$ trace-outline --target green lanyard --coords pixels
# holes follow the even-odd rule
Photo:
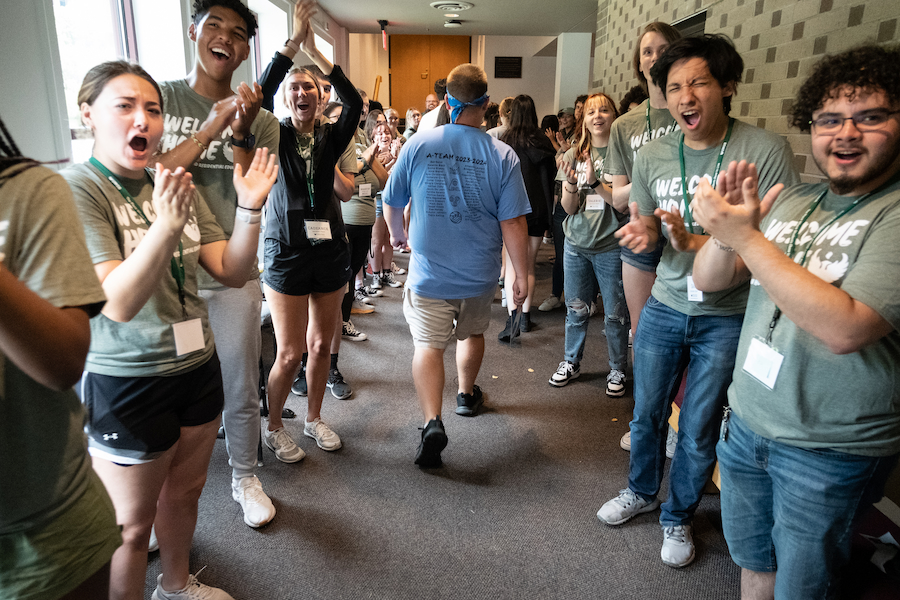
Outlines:
[[[314,174],[315,170],[314,163],[314,133],[309,142],[309,150],[308,167],[306,170],[306,182],[310,205],[311,210],[315,211],[314,190]],[[303,159],[306,160],[302,153],[300,141],[302,138],[298,137],[297,148],[298,155]]]
[[[686,224],[691,233],[694,234],[692,215],[690,209],[690,199],[687,189],[688,188],[685,171],[684,146],[684,135],[682,132],[679,148],[679,153],[681,173],[682,194],[685,202],[685,218]],[[712,187],[716,187],[718,178],[726,149],[732,133],[735,119],[730,117],[728,128],[718,156],[712,180]]]
[[[820,227],[807,245],[803,252],[800,262],[798,263],[801,267],[805,265],[809,251],[815,243],[819,236],[825,232],[832,224],[853,210],[864,200],[871,196],[875,192],[870,192],[859,197],[828,221],[824,226]],[[819,206],[827,194],[828,187],[812,202],[794,230],[786,252],[787,256],[792,259],[796,248],[796,244],[801,230],[811,215]],[[766,343],[770,345],[774,329],[782,313],[779,307],[776,306],[772,319],[770,322],[766,339]]]
[[[600,154],[599,149],[591,146],[590,152],[592,163],[592,167],[595,162],[599,160],[601,162],[600,171],[595,173],[598,180],[602,183],[602,179],[604,172],[605,162],[604,158]],[[595,154],[595,149],[596,151],[596,157]]]
[[[153,225],[133,197],[120,183],[116,176],[111,172],[95,158],[91,157],[89,162],[103,174],[107,178],[134,210],[143,220],[148,228]],[[183,249],[183,242],[179,239],[179,258],[172,257],[170,265],[171,269],[171,273],[176,282],[178,289],[179,300],[181,304],[183,318],[187,318],[185,291],[185,281],[186,277],[183,259],[184,254]]]

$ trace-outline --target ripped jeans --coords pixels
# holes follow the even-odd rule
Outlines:
[[[594,276],[599,285],[605,316],[606,336],[609,358],[609,368],[625,372],[627,365],[628,341],[627,311],[622,280],[622,271],[619,247],[607,252],[591,253],[576,247],[565,240],[563,258],[565,297],[567,309],[565,332],[565,360],[580,365],[583,356],[591,305],[595,291]]]

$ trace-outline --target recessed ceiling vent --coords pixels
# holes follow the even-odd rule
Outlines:
[[[443,12],[455,12],[467,10],[472,8],[475,6],[468,2],[458,2],[441,0],[439,1],[430,3],[431,7]]]

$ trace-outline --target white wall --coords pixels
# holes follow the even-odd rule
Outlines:
[[[556,68],[556,59],[552,57],[537,57],[533,56],[554,40],[554,36],[484,36],[484,66],[488,79],[488,90],[492,101],[499,103],[504,97],[525,94],[531,96],[535,103],[538,121],[547,114],[556,114],[560,107],[554,107],[554,92]],[[522,57],[522,79],[495,79],[494,74],[494,62],[495,56]]]
[[[69,132],[62,88],[62,76],[57,58],[58,54],[51,2],[28,0],[4,0],[0,25],[0,82],[0,115],[23,154],[44,161],[68,158],[70,154]]]
[[[370,99],[374,99],[375,81],[379,74],[382,78],[378,99],[385,106],[389,106],[389,52],[383,49],[382,34],[378,34],[349,34],[349,59],[345,72],[353,83],[359,88],[365,90]]]

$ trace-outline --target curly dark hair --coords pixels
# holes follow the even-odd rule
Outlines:
[[[687,37],[672,43],[651,69],[650,73],[654,83],[660,88],[665,96],[668,75],[675,62],[693,58],[700,58],[705,60],[711,74],[723,88],[731,84],[735,92],[742,77],[744,66],[743,60],[728,37],[720,34],[707,34],[700,36]],[[730,113],[732,96],[724,96],[723,101],[725,115]]]
[[[895,107],[900,103],[900,45],[882,46],[872,44],[860,46],[835,55],[826,56],[817,63],[808,79],[801,85],[789,116],[789,123],[804,132],[809,132],[812,114],[823,106],[826,100],[835,98],[846,88],[851,88],[850,97],[854,96],[857,90],[873,91],[878,90],[883,91],[887,97],[890,106]]]
[[[619,106],[619,114],[621,115],[627,113],[632,103],[639,104],[648,98],[648,94],[643,87],[638,85],[639,86],[633,86],[625,95],[622,99]]]
[[[246,5],[239,0],[194,0],[192,7],[192,21],[196,27],[212,7],[219,6],[230,9],[237,13],[246,22],[248,36],[251,38],[257,33],[258,25],[256,18]]]

